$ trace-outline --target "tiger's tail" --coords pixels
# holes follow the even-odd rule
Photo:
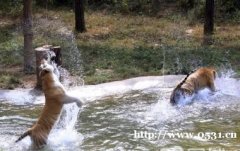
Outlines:
[[[176,88],[180,88],[185,82],[189,76],[197,70],[198,69],[195,69],[193,70],[187,74],[185,78],[178,84]]]
[[[15,141],[16,143],[20,141],[27,136],[31,134],[31,131],[29,130],[24,133]]]

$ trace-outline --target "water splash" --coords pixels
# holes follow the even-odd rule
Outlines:
[[[193,117],[198,116],[201,114],[207,113],[209,110],[214,108],[224,110],[229,109],[229,104],[236,104],[236,106],[240,106],[239,98],[240,96],[240,81],[231,77],[235,74],[231,69],[226,72],[221,72],[217,77],[215,81],[215,85],[217,90],[218,91],[214,93],[210,91],[210,90],[206,88],[200,91],[195,95],[191,97],[181,98],[180,105],[176,106],[172,106],[169,102],[169,97],[163,96],[159,93],[161,95],[160,98],[156,104],[152,104],[150,108],[144,113],[144,119],[153,124],[159,124],[159,123],[163,124],[167,122],[172,122],[183,121],[189,117]],[[233,110],[237,110],[234,107]]]
[[[235,74],[236,73],[232,70],[228,70],[226,71],[220,72],[220,74],[218,74],[217,79],[215,81],[217,90],[220,90],[220,94],[221,93],[228,95],[236,96],[240,96],[240,81],[234,78],[232,78]]]
[[[33,19],[33,29],[32,29],[34,37],[36,37],[33,42],[34,44],[39,46],[48,44],[53,45],[57,45],[61,46],[63,58],[63,65],[72,73],[81,77],[83,73],[83,69],[82,58],[80,50],[78,48],[74,32],[62,21],[56,16],[46,16],[36,15]],[[16,30],[15,34],[20,35],[22,31],[22,27],[18,26]]]
[[[79,112],[79,109],[76,104],[69,104],[64,106],[62,110],[61,117],[60,115],[59,120],[57,123],[54,127],[50,135],[49,136],[49,142],[50,146],[54,148],[58,146],[61,146],[65,148],[69,146],[79,146],[81,143],[83,139],[83,136],[79,133],[76,131],[74,127],[77,121]]]
[[[239,80],[232,78],[232,72],[227,72],[224,74],[219,74],[215,82],[217,90],[220,90],[213,95],[208,89],[201,90],[194,99],[192,103],[188,105],[184,105],[180,107],[171,106],[169,102],[169,98],[172,90],[184,76],[145,77],[136,78],[120,81],[97,85],[79,87],[69,90],[69,93],[73,93],[81,99],[85,98],[87,103],[96,100],[104,101],[107,96],[114,96],[112,101],[119,102],[112,105],[107,103],[100,107],[105,109],[99,111],[106,114],[102,115],[103,119],[100,120],[111,118],[121,122],[121,120],[129,124],[137,124],[139,128],[145,128],[149,130],[171,130],[176,131],[191,130],[195,127],[194,123],[204,123],[213,121],[217,124],[216,119],[221,121],[224,118],[232,118],[237,119],[240,106]],[[79,113],[78,109],[75,104],[65,106],[67,109],[62,111],[65,116],[61,118],[60,122],[54,129],[49,137],[49,144],[46,149],[52,150],[54,149],[61,150],[69,150],[68,146],[77,149],[84,144],[83,137],[74,127],[76,121]],[[8,133],[4,132],[1,136],[0,141],[0,149],[15,150],[26,150],[26,146],[29,146],[31,141],[28,137],[18,144],[13,143],[25,128],[30,127],[29,125],[21,126],[16,132],[16,122],[13,122],[15,125],[14,133],[8,131]],[[15,100],[12,102],[7,99],[10,104],[28,104],[33,99],[32,101],[41,97],[31,98],[27,101],[18,96],[31,95],[28,91],[21,94],[19,91],[12,90],[7,92],[4,91],[4,95],[0,90],[0,97],[4,96],[8,96]],[[109,133],[111,132],[105,126],[99,130]],[[94,133],[90,135],[102,135],[92,126]],[[135,94],[125,94],[131,91],[140,91]],[[111,106],[112,107],[105,110],[106,105]],[[167,143],[159,142],[162,146]],[[90,136],[85,135],[83,136],[89,139]],[[92,115],[96,116],[98,114],[93,112]],[[107,120],[106,125],[112,122]],[[143,96],[148,93],[150,97]],[[115,118],[106,116],[109,114]],[[117,100],[115,96],[120,96]],[[16,117],[21,120],[23,118]],[[29,119],[24,118],[24,121]],[[30,124],[33,121],[29,121]]]

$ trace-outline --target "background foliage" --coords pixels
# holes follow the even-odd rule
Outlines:
[[[240,53],[239,48],[240,38],[239,40],[240,30],[239,26],[240,20],[240,7],[239,0],[215,0],[215,31],[213,37],[215,42],[210,46],[206,46],[202,45],[203,33],[203,24],[205,4],[205,0],[159,0],[159,6],[157,12],[153,11],[153,6],[154,0],[85,0],[87,33],[74,33],[74,21],[73,0],[47,0],[33,0],[33,25],[34,36],[33,47],[35,48],[47,44],[60,45],[63,51],[64,65],[73,75],[80,73],[82,66],[84,70],[83,74],[86,84],[93,84],[122,79],[139,76],[169,74],[185,74],[195,68],[202,66],[213,66],[219,68],[231,68],[240,74],[240,66],[239,59]],[[8,87],[13,82],[12,88],[19,84],[24,74],[15,70],[5,71],[5,69],[11,69],[17,67],[21,71],[23,59],[22,10],[22,4],[23,0],[0,0],[0,87]]]

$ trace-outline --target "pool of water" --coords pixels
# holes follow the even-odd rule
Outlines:
[[[221,148],[229,151],[240,149],[240,83],[238,80],[224,76],[216,80],[217,93],[213,94],[206,90],[201,91],[190,104],[179,107],[174,107],[169,104],[169,97],[174,86],[183,76],[167,76],[156,79],[153,76],[146,79],[137,79],[102,85],[77,88],[69,91],[74,95],[85,99],[86,103],[80,111],[75,104],[65,106],[62,117],[60,119],[60,123],[56,125],[49,137],[48,145],[43,150],[110,150],[160,150],[164,151],[169,150],[173,151],[178,150],[186,150],[191,148],[195,148],[208,150],[210,148]],[[43,105],[41,101],[42,96],[34,97],[28,97],[24,99],[17,94],[13,97],[9,92],[3,91],[0,95],[5,96],[12,96],[7,99],[2,97],[0,104],[0,150],[30,150],[31,140],[27,137],[17,144],[13,142],[35,122],[41,110]],[[25,90],[22,94],[24,96],[28,94]],[[193,138],[188,135],[193,133]],[[18,97],[22,101],[16,101]]]

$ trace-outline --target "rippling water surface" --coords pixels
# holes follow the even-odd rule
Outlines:
[[[169,104],[169,97],[172,89],[182,77],[175,78],[174,80],[169,77],[163,77],[161,82],[157,84],[153,84],[155,79],[148,78],[148,81],[141,79],[137,82],[129,82],[126,88],[126,82],[120,83],[113,85],[105,85],[74,89],[71,93],[76,96],[78,95],[84,98],[87,103],[80,111],[76,105],[67,105],[65,109],[58,125],[56,125],[49,138],[48,145],[42,150],[110,150],[158,150],[166,148],[174,150],[181,148],[186,150],[190,148],[202,148],[206,149],[220,147],[226,150],[240,149],[240,82],[228,76],[224,76],[216,79],[216,85],[218,92],[213,94],[207,90],[201,91],[190,104],[178,107],[174,107]],[[30,150],[30,139],[26,138],[17,144],[13,143],[17,138],[35,122],[42,108],[43,103],[35,103],[43,97],[32,98],[37,100],[34,104],[29,101],[21,102],[9,100],[2,100],[0,103],[0,150]],[[222,133],[225,137],[225,133],[237,133],[237,138],[212,138],[212,140],[205,139],[198,136],[199,132],[211,132]],[[183,132],[194,133],[196,136],[192,138],[171,138],[167,135],[163,138],[164,133],[178,133]],[[108,96],[103,92],[111,93],[112,90],[112,95]],[[118,92],[127,89],[129,90],[123,93]],[[147,135],[140,135],[141,132],[146,132]],[[156,137],[152,137],[150,133],[156,134]],[[104,98],[99,96],[104,94]]]

